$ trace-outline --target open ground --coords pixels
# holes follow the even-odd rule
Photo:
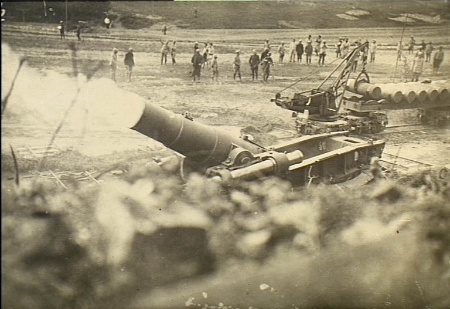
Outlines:
[[[208,245],[214,248],[217,259],[222,262],[212,278],[197,277],[196,249],[185,250],[164,243],[156,254],[151,250],[157,247],[151,233],[139,234],[146,242],[130,253],[127,267],[108,269],[111,279],[102,294],[108,296],[97,308],[120,306],[124,308],[181,308],[197,302],[210,303],[204,308],[223,307],[224,299],[237,302],[253,291],[250,301],[239,304],[262,307],[272,302],[271,308],[292,308],[291,298],[308,307],[321,307],[346,308],[351,299],[358,308],[372,308],[379,304],[412,307],[416,303],[447,307],[450,301],[442,292],[448,283],[448,264],[432,264],[426,243],[411,236],[417,227],[435,228],[442,237],[429,246],[448,253],[448,210],[444,204],[447,198],[427,193],[427,186],[407,190],[390,183],[367,195],[362,190],[348,194],[339,189],[321,190],[298,192],[295,202],[289,199],[295,192],[278,182],[231,191],[230,195],[215,195],[208,182],[195,179],[180,189],[177,182],[154,173],[148,180],[133,182],[132,164],[142,167],[155,159],[172,153],[160,144],[124,126],[117,117],[106,120],[110,107],[120,105],[125,119],[131,113],[132,99],[142,98],[177,113],[189,112],[195,121],[218,127],[238,136],[243,128],[266,146],[295,135],[291,112],[280,108],[270,101],[280,91],[291,93],[317,87],[338,64],[333,47],[340,37],[348,37],[350,41],[375,39],[379,44],[375,63],[369,63],[366,68],[372,82],[405,81],[404,64],[396,61],[397,41],[406,42],[411,35],[445,48],[446,56],[439,73],[434,74],[428,62],[420,79],[447,79],[450,74],[450,39],[448,25],[416,25],[380,27],[298,27],[290,22],[287,28],[275,29],[279,23],[272,23],[270,29],[188,29],[184,22],[172,22],[167,35],[161,33],[159,21],[149,28],[137,30],[95,27],[78,42],[73,32],[61,41],[54,24],[8,22],[2,25],[2,43],[8,44],[13,55],[26,59],[26,68],[18,76],[2,120],[2,191],[8,197],[2,197],[3,223],[18,240],[38,244],[22,255],[23,244],[4,233],[8,265],[20,266],[14,247],[21,258],[29,252],[41,252],[49,243],[41,241],[43,211],[39,212],[38,222],[24,220],[21,206],[27,198],[35,198],[27,186],[14,190],[15,175],[10,153],[14,148],[22,181],[61,171],[79,173],[95,169],[100,172],[115,171],[117,175],[132,179],[118,185],[104,195],[117,194],[124,200],[149,201],[141,194],[152,184],[150,199],[151,217],[159,218],[161,208],[177,206],[180,199],[190,205],[223,211],[223,217],[215,217],[213,226],[208,228]],[[438,166],[447,164],[450,156],[450,133],[448,128],[430,128],[419,125],[415,110],[387,112],[391,126],[409,125],[402,128],[390,128],[372,137],[386,139],[386,153]],[[311,67],[301,63],[277,64],[278,54],[273,52],[275,63],[269,82],[251,81],[247,60],[254,48],[261,53],[264,40],[269,39],[275,50],[281,42],[289,43],[293,39],[305,41],[309,33],[315,38],[320,33],[330,46],[324,66],[317,66],[318,57],[313,56]],[[275,231],[282,236],[290,235],[289,205],[305,213],[297,223],[307,231],[296,234],[321,236],[322,248],[309,244],[306,238],[295,239],[302,249],[297,254],[281,243],[274,259],[264,264],[260,255],[254,261],[253,250],[246,258],[225,250],[237,243],[244,244],[244,231]],[[54,177],[49,177],[53,185],[64,192],[59,196],[56,188],[47,195],[51,205],[53,192],[57,197],[55,210],[73,212],[71,221],[78,236],[81,246],[91,249],[99,238],[96,227],[92,191],[80,191],[74,186],[75,197],[62,190]],[[219,61],[219,82],[212,82],[210,68],[204,67],[200,82],[193,82],[191,60],[194,42],[213,42]],[[131,82],[126,82],[124,65],[119,66],[117,82],[111,82],[108,64],[113,47],[119,48],[119,64],[129,47],[134,48],[136,65]],[[19,266],[6,273],[16,286],[7,282],[17,299],[37,309],[22,293],[30,287],[22,278]],[[177,41],[177,65],[160,63],[161,39]],[[61,264],[61,272],[71,278],[55,281],[62,285],[85,272],[92,279],[86,264]],[[71,77],[76,72],[92,76],[90,82],[99,84],[74,100],[71,96],[84,81],[81,77],[76,81]],[[34,283],[50,277],[38,268],[34,273],[25,260],[24,277]],[[235,50],[240,50],[242,62],[242,82],[232,79]],[[58,285],[56,289],[40,290],[31,285],[30,291],[39,290],[34,300],[40,300],[40,295],[72,295]],[[274,205],[283,206],[276,224],[257,214],[262,214]],[[38,147],[47,147],[50,143],[57,148],[56,155],[46,157],[46,162],[32,151]],[[17,63],[2,57],[2,72],[16,72]],[[112,228],[104,238],[116,240],[123,230]],[[117,87],[128,94],[116,98],[106,95]],[[117,292],[113,284],[124,284],[130,299]],[[93,293],[89,291],[71,297],[89,301]],[[39,195],[31,204],[41,206],[47,200]],[[138,224],[144,222],[148,212],[138,212]],[[93,271],[109,265],[95,260]],[[79,291],[91,288],[81,278]],[[321,212],[320,223],[314,224],[316,212]],[[24,194],[11,201],[12,191]],[[120,212],[117,223],[128,223]],[[199,279],[195,282],[180,280],[189,276]],[[106,183],[90,182],[101,190]],[[58,262],[48,267],[57,274]],[[236,205],[237,211],[228,213],[230,205]],[[189,246],[192,231],[184,238]],[[371,288],[382,293],[366,294]],[[344,241],[362,243],[362,248]],[[414,56],[406,54],[408,65]],[[10,89],[11,84],[3,85],[1,90]],[[23,225],[23,233],[13,234]],[[164,225],[177,222],[165,219]],[[406,202],[397,201],[398,196],[404,197]],[[43,266],[48,258],[44,251]],[[40,308],[51,308],[44,302]],[[132,9],[139,11],[139,2]],[[50,84],[39,83],[40,78]],[[195,293],[197,300],[189,299]],[[115,5],[116,14],[121,6]],[[175,218],[184,223],[182,216]],[[37,86],[26,81],[36,81]]]
[[[349,37],[352,42],[358,39],[378,40],[379,46],[375,63],[369,63],[366,68],[371,80],[376,83],[403,81],[409,77],[405,75],[404,62],[396,61],[396,43],[401,40],[406,41],[410,35],[446,47],[450,46],[447,27],[391,28],[364,29],[276,30],[174,30],[165,37],[158,30],[112,30],[107,33],[87,33],[80,43],[70,36],[65,40],[60,40],[55,30],[48,26],[13,24],[3,26],[3,42],[8,43],[15,53],[23,56],[29,65],[43,71],[51,70],[66,74],[73,74],[73,56],[68,44],[74,44],[76,64],[81,73],[87,74],[99,63],[104,64],[94,75],[94,79],[110,77],[108,63],[113,46],[119,49],[119,63],[122,63],[125,51],[130,47],[134,48],[136,65],[131,83],[126,82],[124,66],[119,65],[117,86],[135,93],[144,98],[177,113],[189,112],[195,120],[212,125],[230,127],[236,133],[241,128],[250,126],[266,133],[278,129],[274,134],[279,136],[284,131],[293,129],[289,111],[280,109],[270,102],[277,92],[289,87],[283,94],[316,88],[341,60],[336,58],[333,46],[340,37]],[[317,57],[313,55],[312,66],[307,66],[303,63],[289,63],[287,58],[282,66],[277,63],[277,52],[272,53],[275,62],[269,82],[251,81],[250,68],[246,63],[253,49],[261,52],[264,40],[269,39],[275,50],[281,41],[287,43],[293,39],[306,41],[308,33],[314,36],[321,34],[330,46],[324,67],[317,67]],[[101,154],[135,148],[147,144],[146,139],[133,132],[123,131],[120,144],[110,139],[110,135],[117,137],[113,132],[90,132],[90,125],[86,124],[83,132],[57,136],[55,143],[65,148],[70,147],[87,154]],[[40,132],[41,139],[30,138],[23,133],[34,113],[32,109],[10,123],[6,117],[3,122],[5,138],[15,146],[43,146],[44,136],[54,134],[55,123],[49,125],[39,121],[31,121],[33,134]],[[193,84],[191,74],[192,45],[196,42],[213,42],[219,63],[219,82],[212,82],[210,69],[206,66],[202,71],[202,80]],[[170,56],[166,65],[160,65],[160,39],[177,41],[177,64],[172,66]],[[433,74],[431,64],[426,63],[422,79],[445,79],[449,74],[449,59],[447,56],[438,74]],[[232,79],[233,71],[232,64],[237,48],[241,51],[243,81],[239,82]],[[402,123],[413,124],[417,121],[413,113],[399,113],[391,112],[390,125]],[[48,119],[53,111],[51,106],[35,104],[34,108],[43,111]],[[414,56],[405,53],[410,66]],[[406,135],[404,142],[409,142],[411,135]],[[106,145],[98,147],[100,139]],[[276,142],[272,137],[265,142]],[[70,126],[66,125],[65,129],[70,131]],[[430,140],[427,135],[423,140]],[[440,135],[432,133],[439,139]],[[23,127],[19,131],[17,125]]]

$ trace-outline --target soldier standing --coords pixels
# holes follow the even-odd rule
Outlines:
[[[281,43],[281,44],[278,49],[279,57],[279,64],[283,64],[283,61],[285,53],[285,48],[284,43]]]
[[[412,71],[412,82],[418,82],[419,80],[419,78],[423,71],[424,59],[424,52],[421,46],[419,49],[416,54],[414,58],[413,66]]]
[[[341,57],[344,58],[346,57],[349,51],[350,46],[349,39],[347,38],[342,42],[341,49]]]
[[[375,56],[377,47],[377,43],[376,40],[373,40],[371,44],[369,46],[370,59],[370,63],[373,63],[375,60]]]
[[[242,81],[240,69],[241,64],[240,55],[240,51],[238,50],[236,51],[236,55],[233,62],[234,72],[233,79],[236,79],[236,76],[238,76],[240,81]]]
[[[172,62],[172,65],[176,64],[176,41],[173,41],[172,45],[170,49]]]
[[[444,57],[443,47],[441,45],[436,52],[434,56],[433,63],[433,72],[436,73],[437,73],[440,66],[443,61]]]
[[[125,54],[124,63],[126,67],[127,73],[127,78],[128,82],[131,82],[132,71],[134,66],[135,66],[134,58],[133,49],[130,47],[128,52]]]
[[[295,39],[293,39],[289,46],[290,52],[289,62],[295,62],[296,54],[296,46]]]
[[[322,65],[323,67],[325,59],[327,50],[327,46],[325,41],[323,41],[319,48],[319,58],[318,65]]]
[[[311,61],[313,50],[312,42],[310,41],[308,41],[306,46],[305,48],[306,60],[306,64],[309,65],[311,64]]]
[[[412,54],[414,49],[415,41],[414,37],[412,36],[411,36],[408,47],[408,50],[409,54]]]
[[[60,21],[60,23],[58,27],[58,28],[60,32],[60,36],[61,40],[64,39],[65,39],[65,26],[63,21]]]
[[[258,68],[260,63],[260,59],[256,51],[257,50],[253,50],[253,54],[250,56],[249,60],[249,64],[251,69],[252,75],[252,80],[258,80]]]
[[[297,62],[300,63],[302,62],[302,56],[304,52],[304,47],[301,40],[299,40],[298,44],[296,46]]]
[[[111,26],[111,19],[109,19],[108,12],[105,12],[105,20],[104,18],[103,22],[105,25],[106,29],[109,29]]]
[[[208,55],[207,59],[208,63],[212,61],[213,59],[214,53],[215,55],[215,50],[213,44],[214,43],[209,43],[208,50]]]
[[[426,45],[425,49],[425,53],[426,57],[425,62],[430,62],[432,52],[434,49],[433,44],[432,46],[432,42],[430,42]]]
[[[218,81],[219,72],[219,68],[217,58],[218,58],[216,54],[215,56],[214,54],[213,59],[211,63],[212,77],[213,82],[214,81]]]
[[[339,40],[335,47],[336,47],[335,51],[336,55],[336,58],[341,58],[341,53],[342,39],[339,39]]]
[[[262,53],[261,54],[260,60],[263,61],[269,52],[269,48],[265,47]]]
[[[167,62],[167,56],[170,51],[169,42],[171,41],[169,40],[165,42],[161,40],[160,40],[162,45],[161,50],[161,65],[166,64]]]
[[[110,65],[111,71],[111,79],[115,81],[116,81],[117,62],[118,60],[118,50],[117,48],[113,48],[113,51],[109,65]]]
[[[82,28],[80,23],[78,23],[76,29],[76,35],[79,42],[81,39],[81,30]]]
[[[202,63],[203,63],[203,57],[200,53],[200,51],[201,50],[197,49],[191,60],[191,62],[193,66],[193,81],[196,82],[196,76],[198,80],[200,80]]]
[[[315,42],[316,42],[315,51],[317,57],[319,54],[319,50],[322,44],[322,39],[321,35],[319,35]]]
[[[106,29],[109,29],[111,24],[110,18],[109,18],[107,14],[104,20],[104,22]]]
[[[261,64],[262,65],[263,75],[263,81],[266,82],[267,82],[270,75],[270,66],[274,65],[273,64],[273,60],[271,57],[271,53],[269,52],[265,58],[263,60]]]

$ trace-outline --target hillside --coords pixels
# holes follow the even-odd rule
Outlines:
[[[126,27],[136,28],[149,27],[163,23],[173,27],[193,29],[253,29],[340,28],[392,27],[401,26],[406,24],[418,26],[437,25],[450,25],[450,3],[442,1],[301,1],[268,1],[246,2],[235,1],[221,2],[174,2],[142,1],[111,1],[110,14],[114,16],[118,27],[121,23]]]

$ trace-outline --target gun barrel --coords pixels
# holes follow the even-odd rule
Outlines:
[[[302,162],[304,155],[300,150],[295,150],[288,153],[284,154],[279,153],[279,155],[284,157],[282,161],[287,164],[283,166],[279,166],[279,162],[274,158],[268,158],[252,165],[247,166],[236,170],[228,171],[225,178],[218,175],[212,177],[211,179],[215,181],[245,180],[251,180],[259,178],[269,175],[276,174],[280,168],[282,172],[284,167],[287,169],[294,164]]]
[[[226,160],[231,150],[235,146],[239,146],[249,151],[254,154],[259,153],[264,151],[264,149],[246,141],[228,134],[213,127],[190,120],[181,115],[174,113],[159,106],[147,102],[140,118],[132,128],[134,130],[160,142],[169,148],[185,156],[192,164],[205,168],[217,165]]]

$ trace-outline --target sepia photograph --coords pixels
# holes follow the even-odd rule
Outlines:
[[[64,0],[56,1],[1,1],[1,13],[1,152],[2,308],[7,309],[413,309],[450,309],[450,2],[446,0],[278,0],[84,1]]]

